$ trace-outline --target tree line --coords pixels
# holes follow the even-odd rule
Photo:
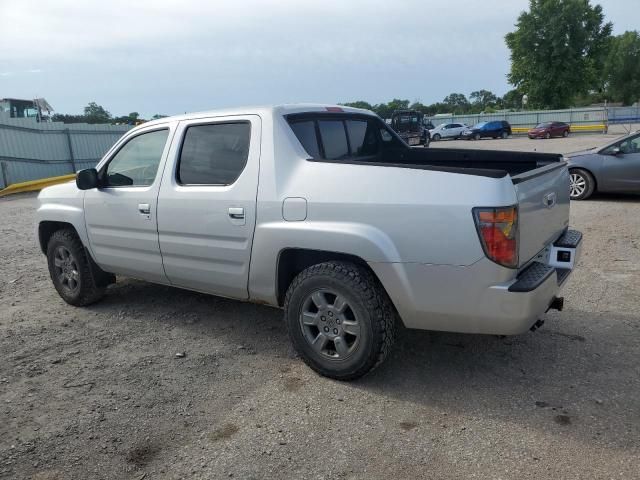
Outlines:
[[[101,124],[117,124],[136,125],[149,120],[141,118],[139,112],[132,112],[127,115],[121,116],[114,116],[102,106],[94,102],[90,102],[84,109],[84,113],[80,115],[66,114],[54,114],[51,118],[52,121],[57,121],[65,123],[78,123]],[[166,115],[156,114],[151,117],[152,120],[166,117]]]

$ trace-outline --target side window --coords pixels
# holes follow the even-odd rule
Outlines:
[[[168,129],[164,129],[138,135],[130,139],[112,158],[102,172],[102,183],[104,187],[131,186],[148,186],[153,184],[169,133]]]
[[[627,139],[621,143],[619,147],[622,153],[627,154],[636,153],[640,153],[640,136],[635,136],[637,137]]]
[[[188,127],[184,136],[178,164],[177,179],[179,183],[190,185],[228,185],[234,183],[240,175],[246,164],[248,156],[250,140],[250,122],[238,122],[236,123],[228,123],[197,125]]]
[[[346,135],[344,125],[341,120],[319,120],[318,123],[326,160],[327,159],[341,159],[348,157],[349,153]]]
[[[347,120],[346,125],[349,138],[349,142],[351,149],[351,153],[352,157],[371,156],[378,155],[379,147],[374,125],[366,120]]]
[[[311,158],[316,159],[321,158],[321,157],[318,145],[318,140],[316,135],[315,124],[314,120],[309,120],[305,121],[301,121],[292,123],[290,125],[295,135]]]

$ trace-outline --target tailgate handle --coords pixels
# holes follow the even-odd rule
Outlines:
[[[551,208],[556,204],[556,194],[554,191],[543,196],[543,198],[542,202],[545,207],[550,209]]]

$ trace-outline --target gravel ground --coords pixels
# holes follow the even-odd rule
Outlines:
[[[537,332],[508,338],[406,331],[388,361],[371,375],[349,384],[318,377],[293,354],[278,310],[120,278],[102,302],[85,309],[63,304],[50,283],[44,259],[33,240],[34,195],[19,195],[0,199],[0,254],[4,266],[0,289],[0,478],[48,479],[309,478],[559,479],[640,478],[640,351],[638,347],[640,304],[640,197],[604,196],[572,204],[572,225],[585,233],[583,258],[565,290],[566,311],[546,314],[546,325]],[[475,147],[493,145],[527,148],[522,140],[464,142]],[[535,141],[535,145],[560,145],[563,140]]]

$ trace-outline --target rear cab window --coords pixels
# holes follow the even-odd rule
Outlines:
[[[287,119],[293,132],[309,156],[311,160],[343,161],[383,161],[384,152],[390,149],[407,148],[405,144],[396,137],[382,121],[374,117],[363,115],[334,114],[330,115],[319,113],[317,114],[307,114],[289,115]]]

